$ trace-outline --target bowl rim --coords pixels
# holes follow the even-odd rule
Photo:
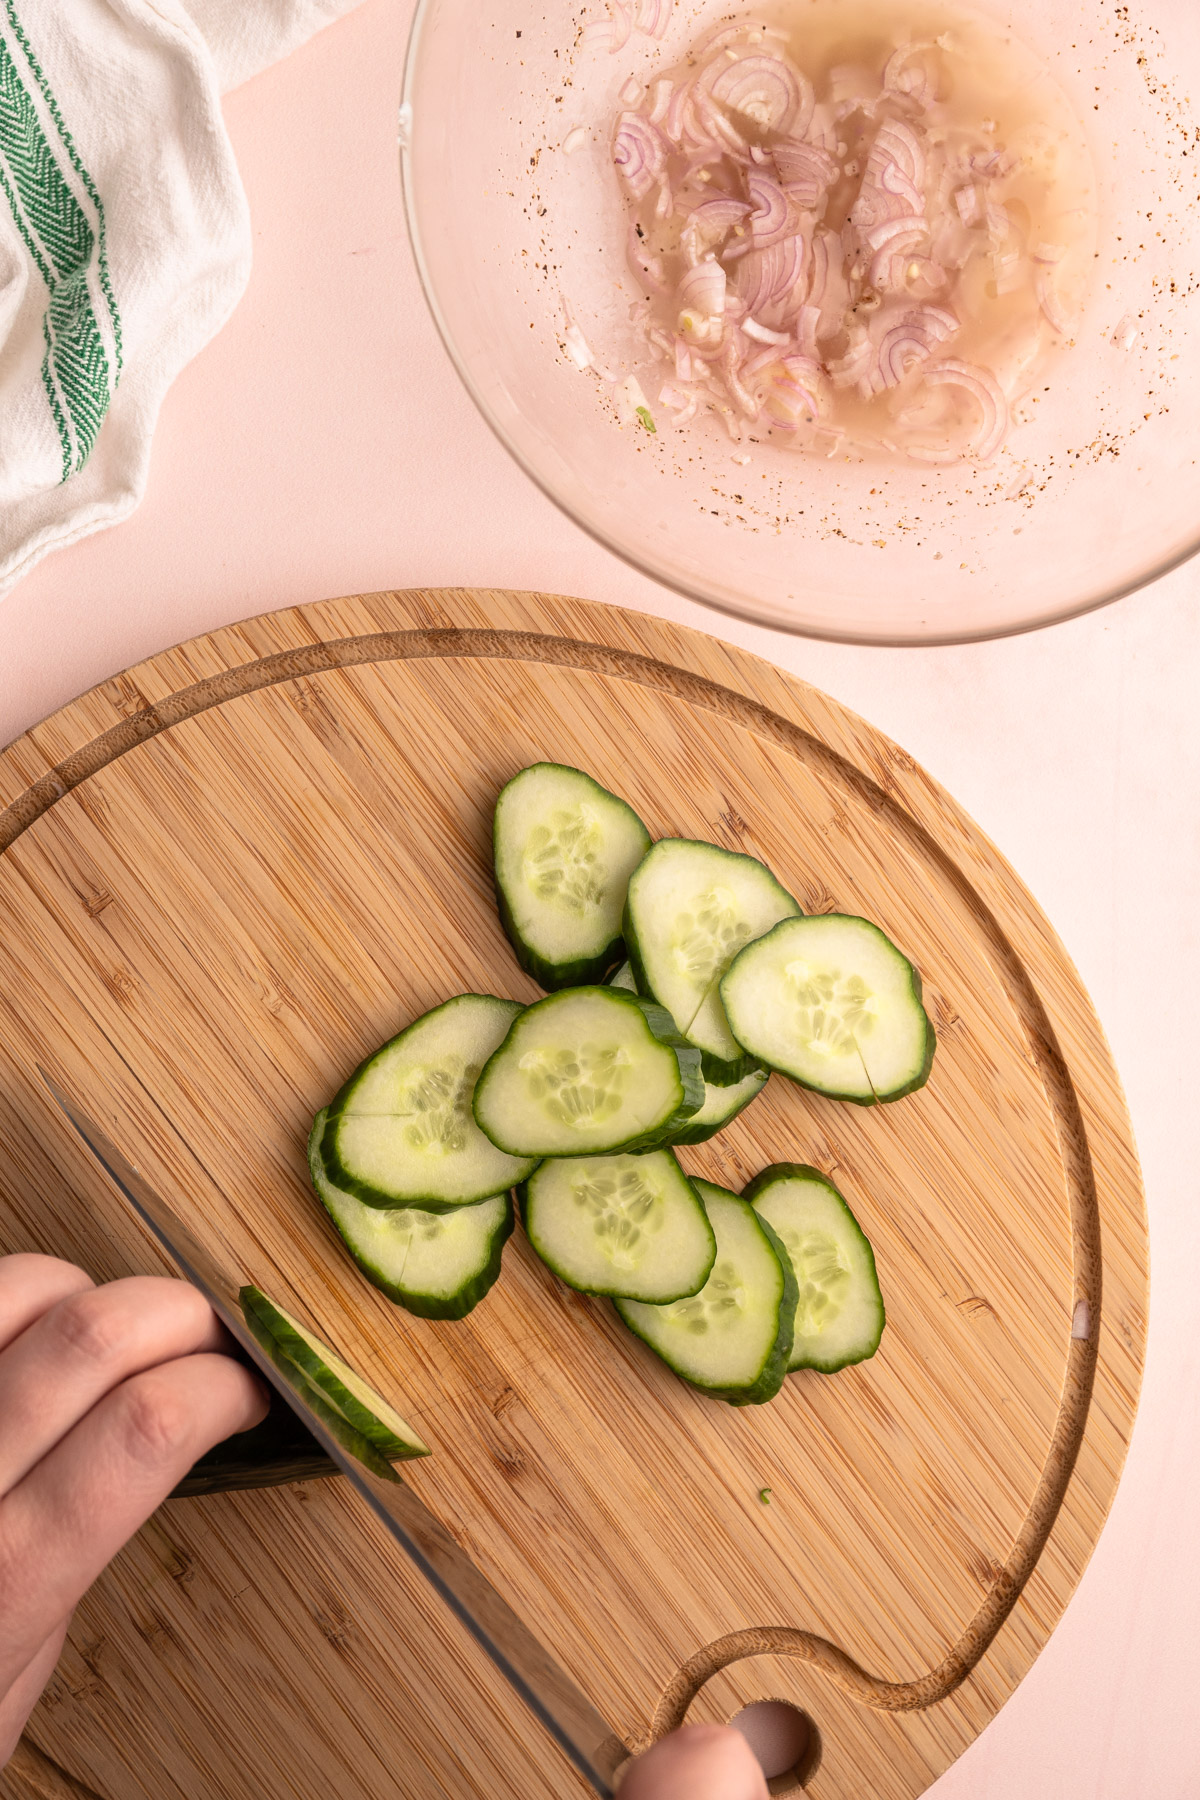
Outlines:
[[[591,539],[639,573],[707,609],[790,636],[867,647],[921,649],[981,643],[1025,635],[1096,612],[1160,580],[1200,553],[1200,519],[1186,545],[1128,578],[1027,619],[972,629],[890,631],[833,627],[783,620],[718,586],[702,587],[649,553],[629,548],[560,494],[506,429],[485,397],[457,343],[440,303],[424,249],[412,172],[411,141],[414,113],[413,98],[423,32],[435,0],[417,0],[406,45],[398,115],[398,141],[401,187],[409,242],[420,285],[439,337],[462,384],[493,435],[537,489]]]

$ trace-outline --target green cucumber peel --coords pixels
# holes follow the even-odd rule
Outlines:
[[[708,1141],[728,1125],[758,1097],[769,1079],[769,1071],[757,1065],[739,1082],[716,1084],[705,1078],[705,1096],[700,1109],[671,1137],[673,1145],[693,1145]],[[636,993],[637,988],[631,964],[627,958],[609,978],[608,985]],[[701,1055],[701,1072],[703,1077],[704,1059]]]
[[[285,1376],[294,1383],[343,1448],[385,1479],[398,1480],[389,1463],[431,1454],[428,1447],[394,1409],[330,1349],[255,1286],[247,1285],[240,1290],[239,1297],[246,1324],[262,1348]]]
[[[493,864],[499,917],[520,966],[548,991],[600,982],[624,955],[620,922],[629,875],[650,847],[649,833],[630,805],[578,768],[542,761],[519,771],[500,791],[493,814]]]
[[[624,990],[594,985],[562,990],[523,1010],[481,1072],[474,1093],[474,1119],[493,1144],[510,1155],[533,1158],[649,1151],[663,1146],[704,1101],[698,1053],[680,1037],[667,1011]]]
[[[780,1265],[784,1280],[784,1293],[780,1311],[780,1328],[770,1360],[753,1392],[744,1398],[731,1397],[731,1403],[739,1405],[762,1403],[775,1397],[780,1390],[790,1366],[798,1288],[791,1262],[782,1240],[766,1220],[759,1215],[759,1223]]]
[[[738,953],[720,982],[721,999],[733,1030],[762,1063],[814,1092],[864,1106],[892,1103],[921,1089],[929,1078],[936,1048],[936,1034],[924,1006],[919,971],[877,925],[861,916],[830,913],[785,919]]]
[[[473,1204],[438,1213],[416,1208],[374,1208],[337,1188],[329,1179],[319,1150],[326,1120],[323,1112],[316,1116],[307,1148],[313,1187],[347,1251],[366,1278],[391,1300],[415,1316],[452,1321],[466,1316],[490,1290],[500,1274],[503,1249],[514,1227],[512,1197],[506,1192]]]
[[[720,1057],[710,1051],[698,1050],[701,1077],[706,1086],[721,1087],[738,1085],[753,1074],[766,1072],[758,1060],[745,1051],[732,1058]],[[655,998],[639,953],[636,938],[627,910],[624,926],[625,967],[638,995],[661,1005]],[[683,1043],[690,1043],[673,1020],[674,1027]],[[615,984],[614,978],[610,977],[610,985]]]
[[[809,1369],[828,1375],[869,1359],[877,1351],[887,1319],[872,1247],[843,1195],[829,1178],[810,1165],[783,1163],[765,1168],[742,1193],[777,1234],[797,1280],[798,1300],[789,1370]]]
[[[631,1298],[657,1305],[696,1295],[708,1280],[716,1255],[716,1239],[694,1186],[669,1150],[656,1152],[546,1159],[517,1193],[526,1235],[537,1255],[567,1286],[592,1295]]]
[[[318,1144],[321,1164],[332,1187],[371,1206],[387,1209],[407,1206],[440,1213],[476,1203],[505,1191],[532,1172],[533,1160],[503,1155],[476,1127],[471,1105],[476,1072],[504,1038],[523,1009],[519,1003],[488,995],[462,993],[419,1016],[361,1063],[326,1108],[326,1124]]]
[[[730,1085],[705,1084],[705,1099],[703,1105],[674,1135],[671,1142],[676,1145],[693,1145],[709,1141],[723,1130],[759,1097],[768,1082],[769,1070],[757,1068],[741,1082]]]
[[[721,1006],[719,980],[735,949],[765,932],[782,917],[799,916],[800,908],[764,863],[753,857],[699,840],[666,838],[656,841],[630,878],[623,923],[626,952],[638,991],[669,1008],[685,1038],[701,1049],[703,1078],[711,1086],[737,1085],[763,1067],[762,1062],[737,1041]]]
[[[674,1373],[698,1391],[736,1406],[766,1403],[781,1390],[791,1352],[798,1288],[786,1251],[768,1223],[743,1198],[696,1178],[692,1182],[710,1218],[717,1241],[716,1261],[708,1282],[696,1297],[663,1307],[617,1299],[614,1304],[621,1319]],[[724,1360],[724,1377],[710,1366],[707,1374],[702,1372],[712,1319],[716,1319],[717,1360],[745,1354],[744,1345],[735,1344],[731,1353],[728,1338],[722,1338],[731,1276],[744,1297],[735,1303],[745,1316],[733,1328],[755,1327],[749,1339],[756,1359],[738,1382],[729,1381],[730,1361]],[[766,1282],[765,1292],[752,1298],[747,1312],[745,1294],[747,1278],[751,1284]]]

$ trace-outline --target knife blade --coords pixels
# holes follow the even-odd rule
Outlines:
[[[83,1110],[40,1066],[39,1074],[54,1100],[97,1162],[188,1280],[204,1295],[236,1343],[299,1418],[431,1586],[478,1643],[506,1681],[603,1800],[611,1800],[613,1775],[630,1751],[598,1711],[407,1484],[386,1482],[347,1453],[287,1374],[269,1358],[245,1323],[238,1294],[244,1283],[232,1277],[204,1247],[174,1210]]]

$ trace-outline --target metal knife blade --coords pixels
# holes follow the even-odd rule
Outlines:
[[[299,1417],[436,1592],[476,1640],[498,1670],[603,1800],[612,1796],[612,1776],[630,1752],[561,1667],[406,1483],[389,1484],[355,1461],[333,1437],[305,1397],[266,1354],[245,1324],[238,1295],[242,1284],[221,1267],[169,1205],[76,1103],[39,1067],[42,1081],[87,1148],[189,1281],[203,1293],[235,1341]]]

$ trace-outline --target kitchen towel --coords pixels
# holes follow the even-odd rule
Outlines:
[[[0,596],[45,553],[128,516],[145,490],[153,431],[163,396],[179,371],[223,325],[246,286],[252,254],[248,210],[221,112],[220,94],[282,56],[360,0],[0,0]]]

